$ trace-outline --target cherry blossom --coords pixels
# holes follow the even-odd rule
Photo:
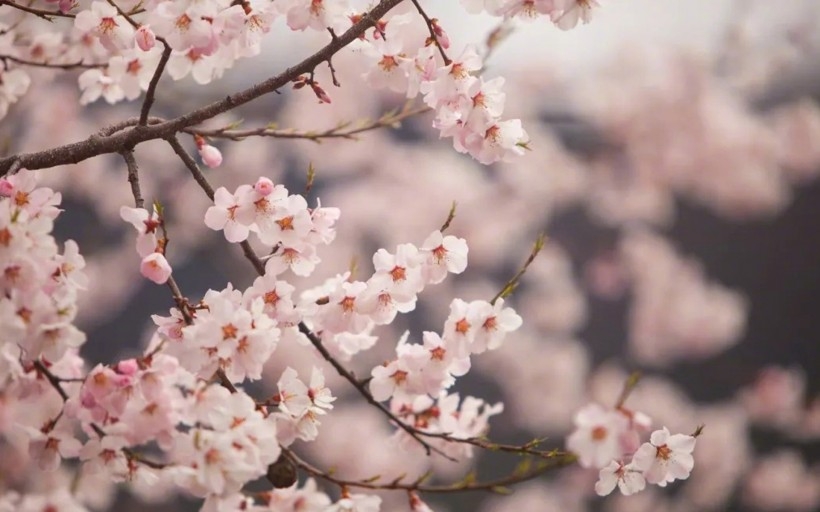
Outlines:
[[[605,496],[611,493],[617,485],[623,495],[628,496],[644,489],[646,484],[644,476],[631,464],[625,465],[617,461],[613,460],[605,467],[600,470],[599,479],[595,486],[596,493],[601,496]]]
[[[154,252],[145,257],[140,264],[140,271],[143,276],[157,284],[164,284],[169,278],[172,272],[172,269],[165,256],[160,253]]]
[[[249,198],[250,187],[246,185],[238,188],[232,196],[225,188],[220,188],[215,191],[214,205],[207,210],[205,217],[205,224],[210,228],[216,230],[224,230],[226,239],[230,242],[242,242],[249,236],[252,219],[252,212],[249,208],[247,202]]]
[[[89,10],[83,10],[77,14],[74,25],[77,30],[97,37],[106,48],[112,51],[125,49],[134,44],[134,29],[118,12],[115,6],[102,1],[93,1]]]
[[[593,403],[579,410],[574,419],[576,429],[567,439],[567,448],[579,455],[579,463],[584,467],[604,468],[613,460],[620,460],[624,454],[621,444],[621,435],[628,430],[629,426],[627,419],[616,411],[608,410],[597,404]]]
[[[496,33],[481,47],[437,17],[435,3],[405,4],[377,20],[361,9],[388,4],[340,0],[151,0],[55,2],[3,6],[0,45],[7,49],[0,68],[0,117],[29,90],[56,93],[24,101],[11,112],[12,146],[24,145],[0,181],[0,467],[3,476],[0,510],[102,510],[120,486],[140,499],[159,501],[178,492],[200,498],[207,512],[318,510],[429,510],[426,471],[457,483],[483,442],[494,445],[496,416],[509,409],[513,426],[535,436],[566,436],[565,449],[543,454],[580,465],[514,503],[565,510],[586,508],[592,486],[598,495],[644,493],[628,502],[613,495],[612,510],[718,507],[739,481],[744,493],[771,508],[814,509],[820,499],[813,469],[790,455],[751,465],[743,432],[749,421],[773,426],[794,445],[812,438],[817,408],[799,371],[772,369],[728,402],[703,408],[669,397],[667,382],[648,376],[630,400],[667,427],[650,433],[650,416],[610,399],[625,377],[609,380],[583,324],[592,311],[577,277],[576,233],[561,233],[505,287],[525,241],[567,208],[584,210],[606,226],[624,290],[629,286],[628,347],[617,363],[659,366],[716,355],[741,341],[749,306],[739,292],[707,279],[704,269],[645,226],[672,222],[676,193],[728,218],[776,211],[789,203],[792,187],[814,178],[816,116],[811,101],[799,112],[760,113],[741,97],[749,91],[711,93],[691,64],[666,63],[650,94],[628,93],[600,80],[588,91],[550,69],[556,88],[509,75],[494,78]],[[133,314],[139,274],[118,269],[126,253],[100,235],[100,246],[59,240],[53,233],[62,210],[86,199],[105,230],[113,213],[135,228],[141,275],[159,285],[215,240],[216,230],[252,263],[229,273],[209,272],[206,282],[175,274],[166,306],[116,359],[96,364],[80,350],[87,336],[74,324],[95,327],[115,314]],[[210,84],[282,36],[314,39],[319,53],[299,66],[274,60],[263,81],[242,92],[231,89],[189,110],[165,75]],[[462,0],[462,11],[555,32],[589,22],[599,5],[595,0]],[[675,506],[654,487],[690,477],[696,435],[671,434],[700,415],[718,424],[721,415],[737,417],[708,442],[742,446],[744,456],[727,465],[715,454],[704,456]],[[581,157],[559,144],[549,112],[542,97],[578,114],[604,148]],[[430,112],[418,123],[400,109],[402,146],[389,155],[384,152],[392,135],[349,121],[364,116],[387,124],[379,109],[406,98]],[[163,198],[148,209],[121,206],[129,192],[124,175],[100,155],[132,152],[139,158],[144,198]],[[163,161],[165,152],[144,149],[191,135],[206,171]],[[135,104],[81,110],[102,118],[129,108],[133,115],[105,128],[76,117],[79,102],[138,100],[151,87],[152,95]],[[464,394],[470,369],[497,380],[506,404]],[[256,491],[259,481],[282,462],[295,463],[301,485]],[[261,111],[233,109],[266,88],[281,95],[270,120]],[[67,174],[49,171],[49,189],[24,167],[65,165]],[[441,207],[454,199],[460,209],[419,245],[414,238],[442,224]],[[286,137],[325,142],[315,154],[285,143]],[[368,137],[364,146],[338,145],[347,132]],[[410,488],[396,493],[366,490],[379,485]],[[51,23],[27,11],[49,8]],[[470,253],[471,274],[444,282],[449,274],[464,274]],[[536,441],[510,451],[542,450]],[[345,34],[354,22],[373,27]],[[61,79],[62,67],[74,69],[71,80]],[[135,201],[140,184],[129,174]]]
[[[694,463],[692,455],[696,440],[694,437],[682,434],[671,435],[668,429],[665,427],[652,433],[649,443],[644,443],[635,453],[633,459],[633,466],[643,472],[647,482],[663,487],[667,484],[676,480],[688,478],[693,467]]]

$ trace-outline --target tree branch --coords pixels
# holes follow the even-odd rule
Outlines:
[[[51,22],[53,17],[75,18],[75,15],[71,14],[65,14],[59,11],[50,11],[38,9],[18,4],[9,0],[0,0],[0,6],[5,5],[10,7],[36,16],[47,21]]]
[[[498,493],[509,493],[507,486],[516,484],[533,479],[553,469],[566,466],[576,461],[576,455],[564,452],[558,452],[553,457],[536,464],[521,465],[509,475],[495,480],[485,481],[476,481],[472,473],[460,481],[446,485],[424,485],[427,474],[409,483],[402,483],[403,478],[399,477],[389,482],[378,482],[379,477],[361,480],[347,480],[336,477],[329,473],[315,467],[298,457],[290,450],[283,447],[283,453],[298,467],[310,475],[343,487],[351,487],[375,490],[401,490],[431,493],[454,493],[479,490]]]
[[[430,111],[429,107],[423,106],[412,108],[408,103],[399,112],[391,111],[377,119],[365,120],[352,127],[353,123],[349,122],[342,123],[335,127],[319,131],[305,131],[290,129],[280,129],[270,126],[240,130],[235,128],[227,127],[213,129],[185,128],[184,132],[211,138],[221,138],[236,141],[253,136],[287,139],[303,139],[318,143],[323,139],[339,138],[353,140],[357,139],[356,135],[385,127],[393,127],[406,119]]]
[[[404,0],[382,0],[349,29],[315,53],[298,64],[287,69],[279,74],[242,91],[173,119],[155,124],[141,125],[132,127],[108,136],[93,135],[81,141],[38,152],[14,155],[0,159],[0,176],[5,175],[13,162],[20,159],[23,168],[34,170],[77,163],[99,155],[118,152],[127,147],[132,147],[146,141],[167,138],[189,127],[193,126],[281,88],[300,75],[311,72],[315,67],[329,59],[340,50],[355,40],[389,11]]]
[[[163,52],[147,89],[141,110],[138,125],[146,125],[148,122],[149,113],[154,101],[156,88],[163,73],[167,63],[171,55],[172,49],[165,40],[160,40],[164,46]]]

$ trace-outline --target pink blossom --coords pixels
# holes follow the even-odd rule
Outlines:
[[[214,200],[214,205],[207,210],[205,216],[205,224],[210,228],[216,230],[224,230],[225,238],[230,242],[234,243],[243,241],[248,238],[253,213],[250,209],[250,186],[244,185],[238,188],[235,194],[230,194],[223,186],[216,190]]]
[[[467,265],[468,246],[465,240],[449,235],[445,237],[440,231],[435,231],[422,243],[421,248],[426,257],[423,273],[427,282],[433,284],[443,281],[448,272],[458,274],[464,271]]]
[[[696,440],[693,436],[681,434],[671,435],[666,427],[665,427],[652,433],[649,443],[644,443],[633,456],[633,466],[643,472],[647,482],[663,487],[667,484],[676,480],[688,478],[694,465],[694,460],[692,454]]]
[[[29,444],[29,453],[32,458],[37,461],[39,468],[44,471],[54,471],[58,469],[62,459],[76,457],[79,455],[82,444],[69,432],[62,429],[55,429],[44,432],[40,430],[29,428],[24,428],[26,434],[30,437]]]
[[[623,465],[623,463],[613,460],[605,467],[600,470],[599,475],[599,479],[595,486],[595,490],[598,495],[605,496],[611,493],[617,485],[622,494],[628,496],[644,489],[646,484],[644,477],[632,464]]]
[[[112,51],[127,49],[134,42],[134,28],[120,15],[115,7],[103,1],[95,1],[90,4],[90,9],[81,10],[75,17],[74,26],[83,33],[88,33],[98,38],[104,47]]]
[[[579,410],[574,419],[576,428],[567,439],[567,448],[578,455],[580,465],[584,467],[604,468],[614,460],[620,460],[624,454],[620,441],[622,434],[630,427],[625,417],[615,411],[605,409],[596,403],[592,403]]]
[[[164,284],[169,278],[172,272],[172,269],[165,256],[160,253],[154,252],[145,257],[140,264],[140,271],[143,276],[158,284]]]
[[[270,195],[274,189],[274,185],[272,181],[268,178],[264,177],[260,177],[254,185],[254,189],[260,196],[264,197]]]

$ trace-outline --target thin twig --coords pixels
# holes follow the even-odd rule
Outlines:
[[[435,32],[435,28],[434,21],[427,14],[417,0],[411,0],[417,10],[424,20],[428,28],[431,39],[437,47],[446,67],[451,64],[452,60],[448,57]]]
[[[333,85],[340,88],[340,84],[337,78],[335,69],[332,62],[332,58],[327,58],[327,62],[331,75]],[[331,39],[334,40],[339,39],[335,32],[331,27],[327,29],[331,36]]]
[[[183,163],[189,170],[195,180],[205,192],[209,199],[213,202],[215,191],[207,180],[196,162],[184,148],[176,136],[173,136],[166,139],[166,140]]]
[[[134,29],[139,29],[140,24],[133,19],[129,14],[124,11],[112,0],[106,0],[108,4],[115,8],[119,15],[123,17]]]
[[[121,154],[126,164],[128,171],[128,180],[131,186],[132,194],[134,198],[136,208],[142,209],[144,206],[144,200],[141,194],[139,179],[139,170],[132,150],[124,150]]]
[[[637,385],[642,375],[640,371],[636,371],[631,373],[625,382],[621,392],[615,406],[616,409],[619,409],[623,407],[625,402],[631,393]]]
[[[457,202],[453,200],[450,210],[448,211],[448,215],[445,221],[440,228],[439,230],[442,234],[448,229],[452,221],[454,220],[456,212]]]
[[[489,303],[494,304],[500,298],[505,298],[511,294],[516,288],[521,278],[526,272],[528,268],[545,244],[546,238],[544,234],[540,234],[537,239],[530,254],[524,264],[514,276],[507,281],[503,287],[493,298]]]
[[[574,463],[577,459],[576,455],[566,452],[557,452],[554,457],[550,458],[522,471],[515,471],[510,475],[494,480],[480,482],[469,475],[461,481],[446,485],[424,485],[423,483],[430,475],[424,475],[410,483],[402,483],[403,477],[399,477],[389,482],[380,482],[378,477],[360,480],[348,480],[335,477],[331,474],[315,467],[300,458],[290,450],[283,448],[283,453],[297,466],[310,475],[343,487],[363,488],[374,490],[403,490],[430,493],[453,493],[482,490],[488,492],[505,493],[507,486],[516,484],[530,480],[542,475],[550,470]]]
[[[62,64],[56,63],[31,61],[9,55],[0,55],[0,60],[10,61],[22,65],[36,67],[67,70],[76,69],[92,69],[105,67],[105,64],[88,64],[81,61],[74,63],[66,63]]]
[[[277,129],[270,126],[240,130],[231,128],[230,126],[216,129],[186,128],[184,132],[211,138],[222,138],[235,141],[239,141],[251,136],[255,136],[286,139],[306,139],[317,143],[324,139],[339,138],[353,140],[357,140],[357,135],[366,132],[386,127],[394,127],[404,120],[431,110],[425,106],[413,108],[406,105],[397,113],[390,112],[377,119],[368,120],[351,129],[352,122],[346,122],[322,131],[303,131],[291,129]]]
[[[186,324],[189,325],[193,322],[193,320],[188,302],[184,297],[178,285],[172,276],[169,277],[166,283],[170,290],[175,303],[180,311]]]
[[[399,418],[383,404],[375,399],[367,388],[361,384],[359,380],[337,360],[330,353],[323,345],[320,338],[303,322],[298,323],[299,331],[306,336],[313,346],[317,349],[324,359],[332,365],[339,375],[349,382],[363,397],[367,402],[379,410],[400,428],[407,433],[425,449],[428,456],[433,452],[435,452],[450,460],[454,459],[429,443],[420,436],[424,433],[407,424]]]
[[[141,109],[138,125],[145,125],[148,123],[149,113],[154,101],[156,89],[160,79],[165,69],[167,63],[171,55],[172,50],[170,46],[165,40],[160,40],[164,46],[162,54],[147,89]]]
[[[68,395],[61,385],[61,380],[57,377],[38,359],[33,362],[33,364],[38,373],[46,378],[50,384],[58,393],[65,403],[68,399]]]

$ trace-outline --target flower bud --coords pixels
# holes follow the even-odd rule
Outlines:
[[[142,261],[140,267],[140,271],[143,276],[157,284],[165,284],[172,273],[172,268],[164,256],[160,253],[154,252],[145,257]]]
[[[156,43],[156,37],[155,35],[148,25],[141,25],[135,33],[135,41],[137,46],[143,51],[148,51],[154,47]]]
[[[254,190],[262,196],[267,196],[271,194],[274,188],[273,182],[269,179],[265,177],[260,177],[254,186]]]
[[[116,366],[116,371],[121,374],[126,375],[132,375],[136,374],[139,369],[138,363],[135,359],[131,358],[126,360],[120,361]]]
[[[448,35],[438,23],[438,20],[434,18],[431,20],[432,24],[433,32],[439,45],[444,49],[448,49],[450,46],[450,40]]]
[[[222,156],[220,151],[215,147],[208,144],[203,137],[199,135],[195,135],[194,137],[200,156],[207,167],[214,168],[222,164]]]
[[[210,168],[215,168],[221,165],[222,161],[222,156],[220,151],[215,147],[207,144],[202,147],[198,149],[203,162]]]
[[[62,14],[67,14],[72,8],[75,4],[75,0],[59,0],[58,4],[59,10]]]
[[[309,83],[312,88],[314,93],[321,103],[331,103],[331,99],[324,89],[315,82]]]

